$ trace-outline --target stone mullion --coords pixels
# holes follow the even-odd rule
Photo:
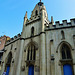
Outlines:
[[[31,47],[30,45],[29,52],[29,60],[31,60]]]
[[[31,46],[31,61],[32,59],[32,44]]]
[[[34,45],[33,47],[33,61],[34,59]]]
[[[34,47],[34,61],[35,59],[35,45]]]

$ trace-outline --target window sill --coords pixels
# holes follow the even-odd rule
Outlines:
[[[35,60],[27,60],[25,61],[27,66],[32,65],[33,64],[34,66]]]
[[[35,60],[27,60],[24,62],[35,62]]]
[[[61,59],[60,62],[72,62],[72,59]]]

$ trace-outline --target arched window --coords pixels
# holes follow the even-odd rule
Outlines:
[[[36,50],[35,51],[35,46],[32,44],[30,44],[27,51],[27,60],[35,60]]]
[[[6,64],[10,66],[12,58],[12,54],[11,51],[8,55],[7,59],[7,63]]]
[[[31,36],[34,36],[34,27],[32,27],[31,30]]]
[[[63,30],[61,31],[62,39],[65,39],[65,35]]]
[[[35,13],[36,17],[38,15],[38,11],[36,9]]]
[[[0,71],[2,66],[1,65],[3,53],[4,52],[0,52]]]
[[[71,59],[71,55],[70,48],[65,44],[64,43],[61,49],[62,59]]]
[[[8,55],[6,64],[5,68],[6,72],[6,75],[9,75],[10,67],[12,58],[12,54],[11,51]]]

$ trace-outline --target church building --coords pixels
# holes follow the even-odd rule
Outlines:
[[[1,64],[1,71],[0,75],[4,74],[2,73],[5,72],[6,72],[6,75],[75,75],[75,18],[71,19],[70,18],[70,22],[67,22],[67,20],[63,20],[61,24],[60,23],[59,21],[56,21],[54,25],[53,17],[51,17],[51,21],[48,20],[48,15],[45,7],[43,2],[39,1],[41,2],[37,3],[32,12],[31,15],[30,19],[27,18],[27,11],[24,18],[23,28],[21,34],[14,36],[15,37],[10,39],[12,40],[7,41],[5,45],[3,56]]]

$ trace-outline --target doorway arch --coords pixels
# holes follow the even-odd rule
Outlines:
[[[64,75],[73,75],[72,70],[72,66],[69,64],[65,64],[64,66],[63,64],[63,69]]]
[[[63,75],[73,75],[73,70],[72,61],[72,57],[71,50],[72,50],[69,44],[66,44],[65,42],[63,43],[62,44],[60,48],[61,56],[60,55],[61,59],[61,62],[63,65],[62,64],[63,68]]]
[[[73,67],[72,54],[72,48],[71,44],[66,41],[61,41],[63,42],[60,42],[57,48],[56,52],[59,53],[60,58],[59,59],[61,67],[61,71],[62,75],[73,75],[74,73]]]

